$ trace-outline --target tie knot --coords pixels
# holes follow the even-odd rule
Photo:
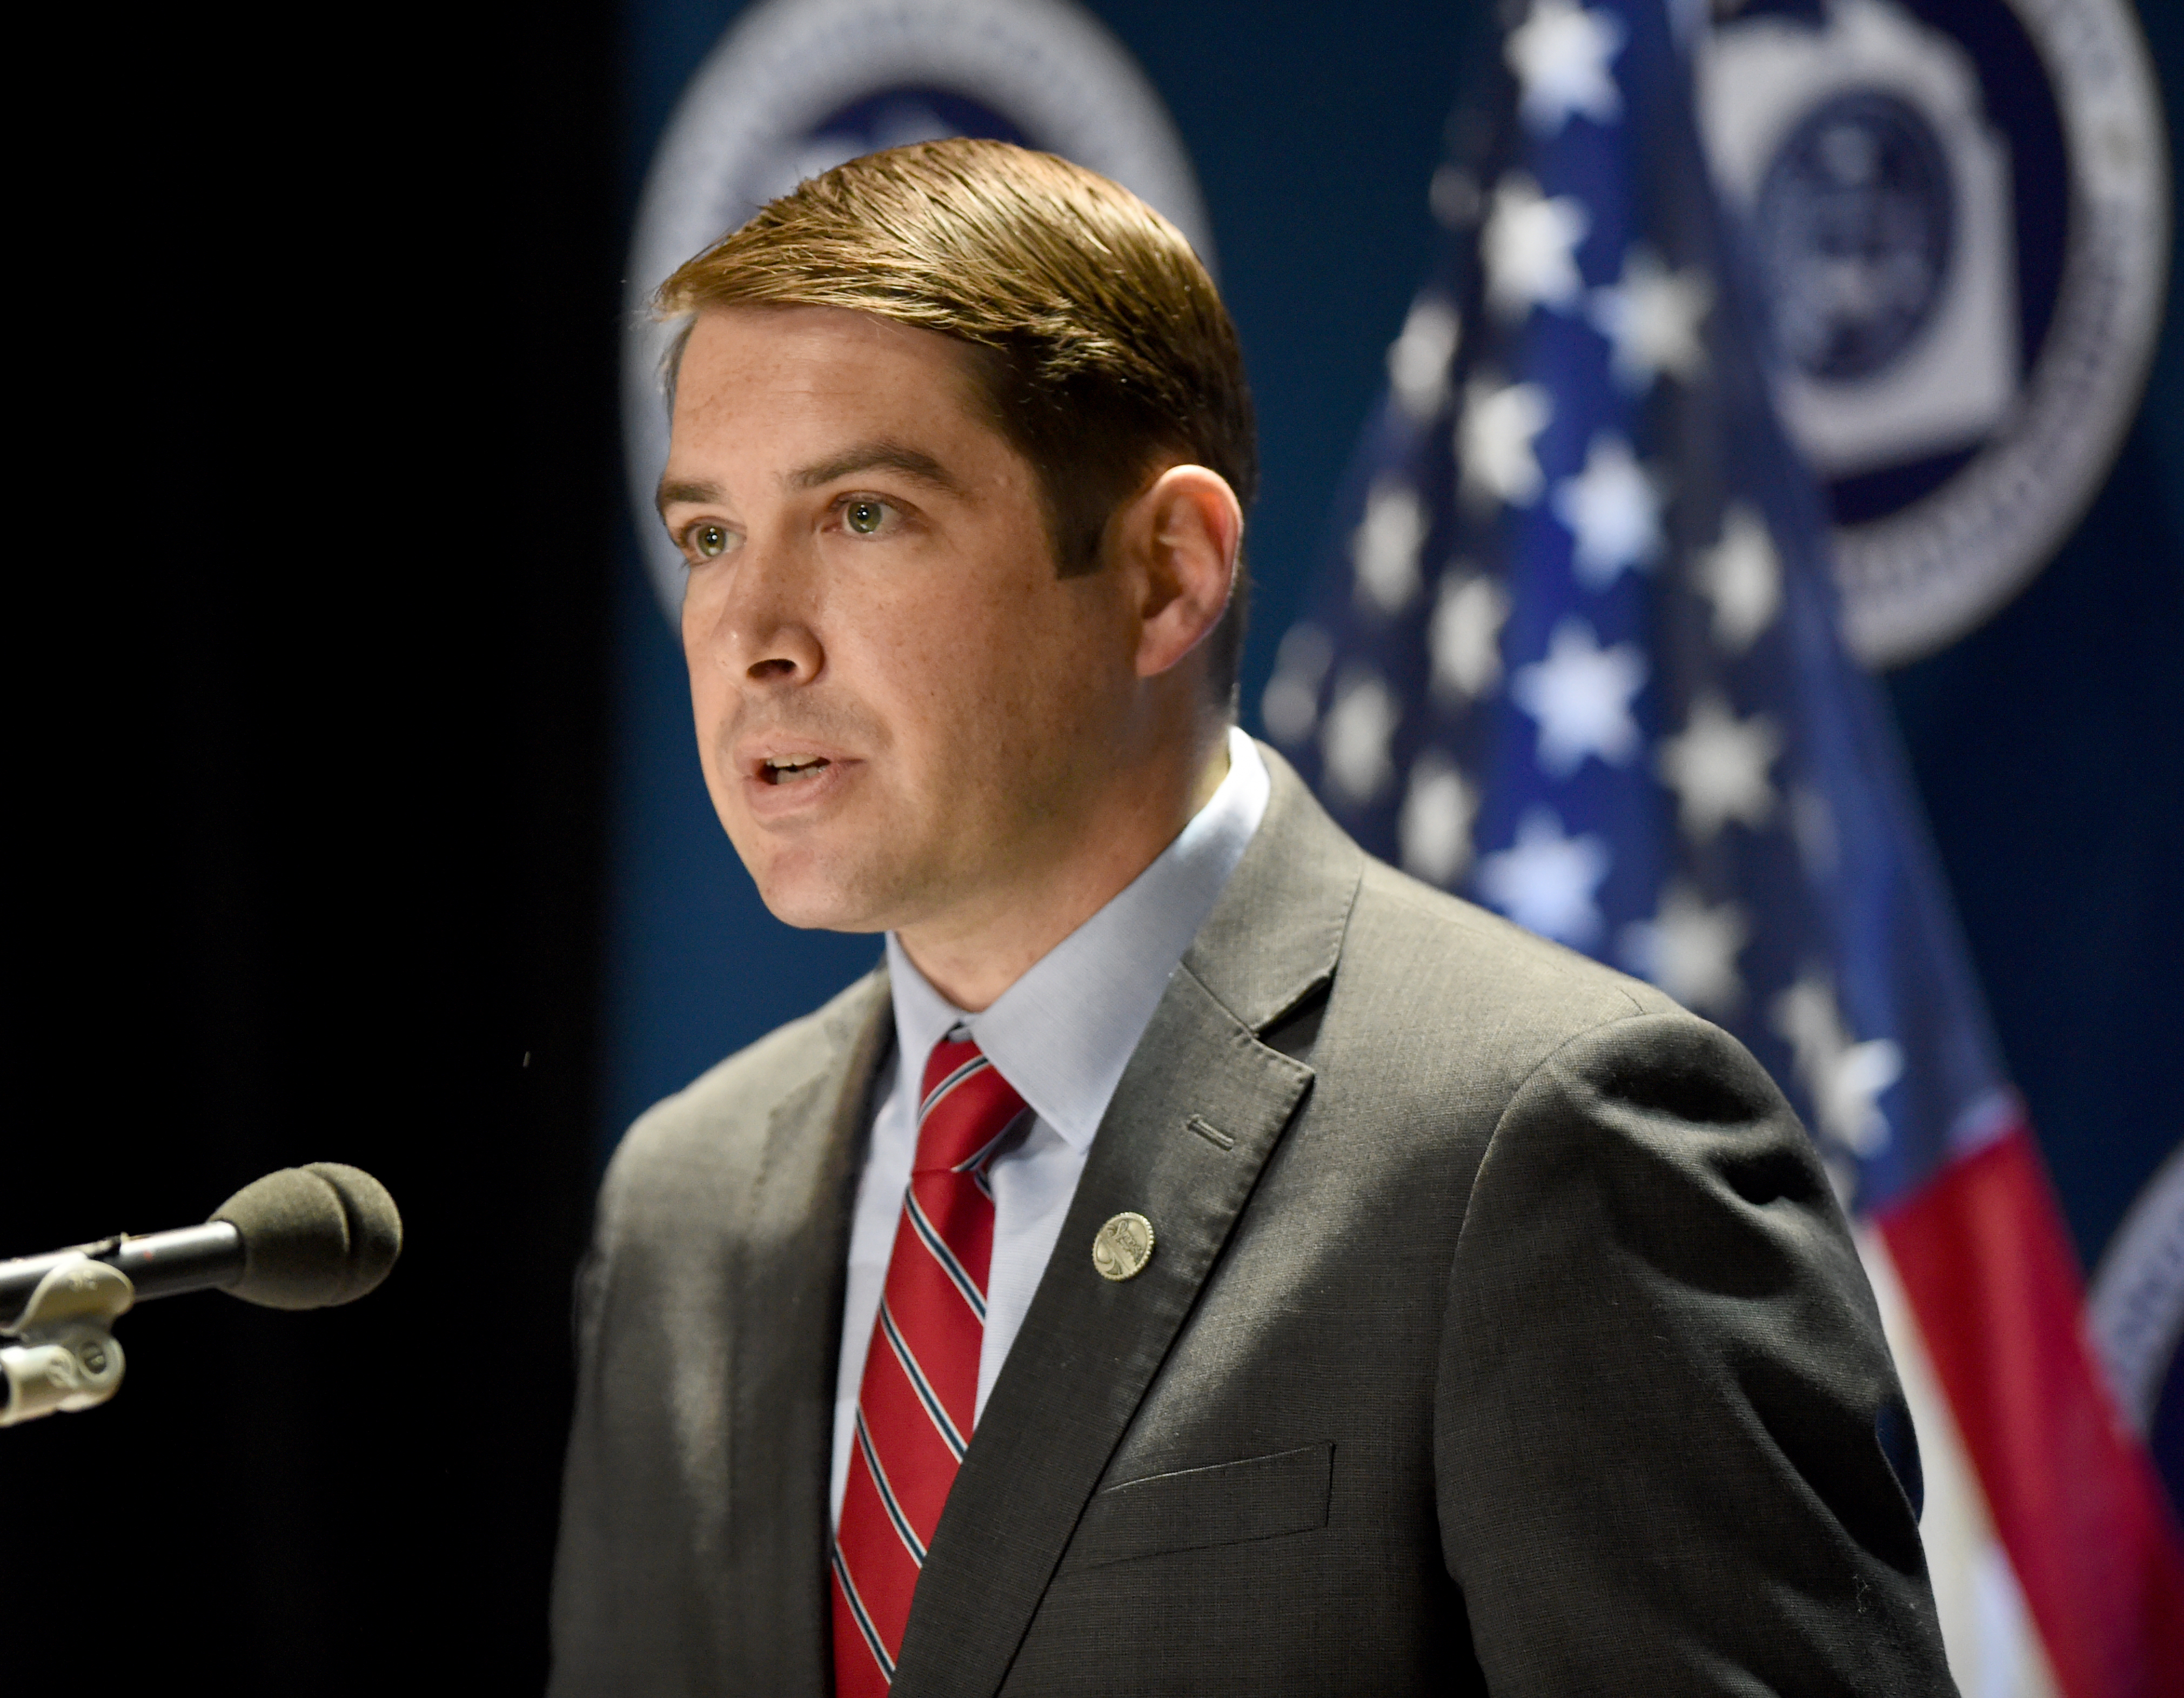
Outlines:
[[[1008,1127],[1026,1109],[1024,1100],[984,1056],[974,1041],[944,1039],[935,1045],[925,1067],[914,1172],[971,1171],[978,1166]]]

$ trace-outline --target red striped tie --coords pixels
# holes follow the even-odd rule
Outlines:
[[[925,1067],[916,1155],[861,1384],[854,1445],[833,1556],[833,1644],[838,1698],[884,1694],[890,1684],[919,1573],[972,1429],[995,1212],[984,1164],[1024,1106],[1023,1100],[970,1041],[941,1041]]]

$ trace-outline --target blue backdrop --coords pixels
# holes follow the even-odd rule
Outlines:
[[[2184,338],[2172,309],[2145,404],[2107,485],[2073,537],[2017,601],[1952,649],[1889,675],[1888,684],[2008,1061],[2048,1151],[2081,1255],[2091,1266],[2143,1179],[2184,1133],[2175,1085],[2184,1027],[2171,988],[2184,951]],[[1323,548],[1329,507],[1413,291],[1429,267],[1435,228],[1423,209],[1471,31],[1458,7],[1392,0],[1326,6],[1093,0],[1090,8],[1135,55],[1173,113],[1205,191],[1226,295],[1244,339],[1259,406],[1266,477],[1250,532],[1257,599],[1244,676],[1247,722]],[[878,958],[877,940],[793,932],[766,916],[712,816],[698,771],[679,652],[640,570],[632,535],[618,575],[601,1159],[633,1116],[724,1055],[821,1000]],[[624,205],[633,209],[647,161],[687,77],[740,8],[703,0],[632,0],[625,14]],[[2158,4],[2142,14],[2165,85],[2184,88],[2184,17]]]

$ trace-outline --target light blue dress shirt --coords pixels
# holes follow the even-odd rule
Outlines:
[[[989,1167],[997,1217],[975,1409],[980,1416],[1048,1263],[1105,1110],[1179,960],[1213,907],[1264,816],[1270,789],[1267,768],[1248,735],[1228,732],[1229,771],[1212,796],[1145,871],[1031,967],[983,1013],[968,1016],[949,1003],[916,968],[891,933],[885,940],[897,1039],[889,1077],[883,1083],[853,1217],[833,1428],[832,1510],[838,1521],[847,1477],[857,1395],[915,1151],[917,1096],[933,1045],[960,1023],[1036,1114],[1028,1133]],[[1089,1262],[1090,1243],[1073,1249]]]

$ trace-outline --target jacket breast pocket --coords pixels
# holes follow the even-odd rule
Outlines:
[[[1334,1445],[1323,1443],[1245,1460],[1152,1476],[1104,1488],[1091,1499],[1068,1552],[1069,1567],[1087,1567],[1165,1553],[1238,1544],[1317,1529],[1328,1523]]]

